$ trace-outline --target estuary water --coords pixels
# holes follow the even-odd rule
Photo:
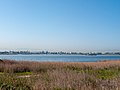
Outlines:
[[[22,60],[29,61],[33,61],[48,62],[94,62],[102,60],[120,60],[120,55],[103,55],[91,56],[77,55],[0,55],[0,59],[16,60]]]

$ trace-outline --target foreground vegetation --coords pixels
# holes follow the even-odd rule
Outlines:
[[[106,61],[102,62],[76,63],[72,63],[54,62],[38,62],[20,61],[4,60],[0,60],[0,90],[120,90],[120,61]]]

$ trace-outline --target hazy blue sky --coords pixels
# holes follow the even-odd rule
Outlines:
[[[94,51],[120,51],[120,0],[0,0],[0,50],[40,50],[61,51],[79,51],[83,52]]]

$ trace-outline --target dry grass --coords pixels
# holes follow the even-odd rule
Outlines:
[[[92,62],[84,62],[82,63],[70,62],[64,63],[66,62],[39,62],[21,61],[4,60],[0,60],[0,88],[4,90],[120,90],[120,61],[110,61]]]

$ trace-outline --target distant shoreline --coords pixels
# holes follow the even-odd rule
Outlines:
[[[104,52],[106,53],[100,52],[89,52],[85,53],[81,52],[62,52],[64,51],[56,52],[42,51],[30,52],[32,51],[0,51],[0,55],[86,55],[90,56],[103,55],[120,55],[120,52]]]
[[[71,56],[74,55],[78,56],[76,55],[81,56],[120,56],[119,54],[107,54],[95,55],[87,55],[75,54],[0,54],[1,55],[62,55],[60,56],[65,55]]]

